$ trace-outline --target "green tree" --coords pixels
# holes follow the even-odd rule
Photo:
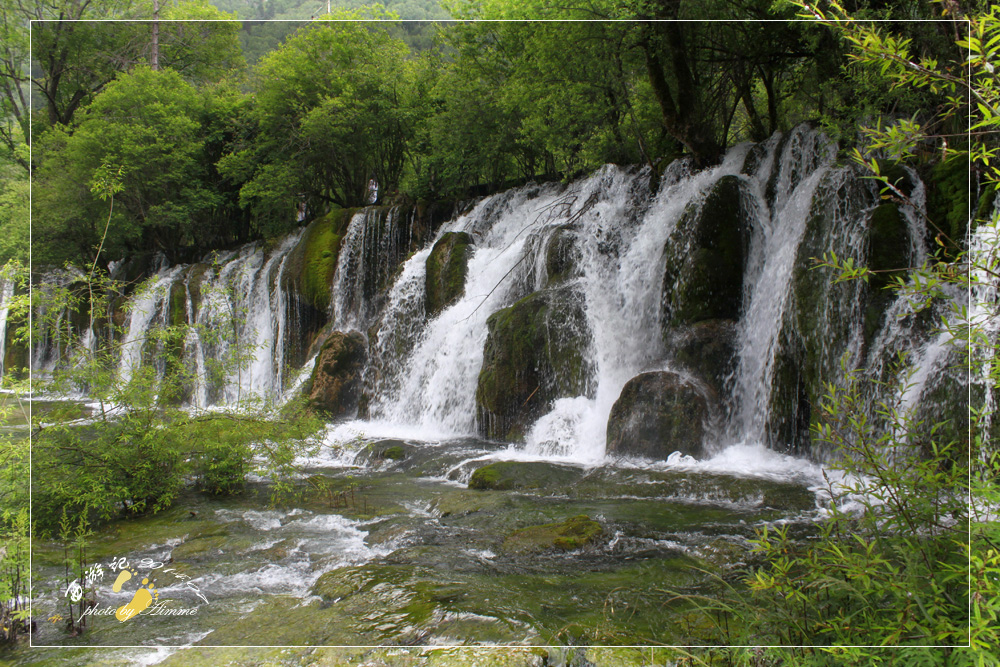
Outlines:
[[[27,2],[3,0],[0,6],[0,106],[4,122],[0,130],[0,138],[10,151],[29,137],[29,96],[37,95],[35,107],[45,110],[41,118],[42,127],[72,122],[76,113],[119,74],[148,59],[151,37],[149,24],[140,20],[152,17],[152,3],[145,0],[120,0],[74,1],[55,5],[37,0]],[[217,10],[205,0],[186,0],[170,7],[164,12],[161,65],[176,69],[193,81],[215,80],[224,72],[242,62],[238,39],[239,23],[222,20],[233,17]],[[30,20],[34,22],[31,31],[32,43],[29,63],[28,38]],[[182,19],[201,19],[204,23],[173,22]],[[93,19],[119,19],[113,22],[94,22]]]
[[[104,248],[105,259],[116,259],[124,253],[159,249],[175,260],[233,239],[228,235],[229,200],[212,164],[221,151],[224,134],[240,104],[240,94],[224,87],[199,91],[173,70],[154,71],[144,65],[110,83],[81,114],[73,133],[58,125],[43,136],[36,151],[41,165],[37,171],[34,204],[35,235],[42,250],[35,260],[52,261],[92,256],[105,225],[106,207],[91,190],[103,169],[120,170],[124,190],[118,198]],[[70,253],[68,257],[50,252],[57,249]]]
[[[305,198],[314,211],[330,205],[353,206],[365,203],[370,179],[376,179],[383,194],[399,187],[412,126],[410,100],[406,98],[407,50],[402,41],[391,36],[385,24],[323,19],[304,25],[279,48],[262,59],[253,76],[252,134],[220,162],[223,173],[241,185],[241,203],[253,211],[262,232],[276,233],[294,221],[297,203]],[[366,13],[335,14],[337,19],[362,19]]]

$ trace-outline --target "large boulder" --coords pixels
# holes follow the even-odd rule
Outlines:
[[[362,375],[367,359],[367,346],[363,335],[356,331],[347,333],[334,331],[324,343],[319,353],[308,387],[308,399],[310,407],[316,412],[332,418],[354,416],[358,406],[362,382]]]
[[[703,390],[677,373],[666,371],[641,373],[627,382],[610,413],[607,429],[607,454],[640,456],[653,459],[665,459],[675,451],[695,457],[701,457],[710,415],[710,409]]]
[[[331,286],[336,269],[342,240],[355,209],[336,209],[327,215],[317,218],[306,227],[301,239],[288,256],[284,279],[291,282],[290,288],[298,297],[301,303],[321,313],[327,313],[331,299]]]
[[[447,232],[438,239],[426,261],[426,295],[425,306],[428,317],[433,317],[458,300],[464,291],[468,260],[471,253],[473,238],[467,232]]]
[[[549,410],[555,399],[593,394],[592,380],[593,371],[588,352],[592,340],[581,295],[571,288],[559,288],[533,293],[508,308],[496,312],[488,320],[488,334],[484,349],[484,356],[476,393],[477,419],[480,433],[488,438],[512,441],[520,440],[534,422]]]
[[[731,175],[720,178],[704,197],[691,203],[666,243],[662,312],[665,332],[674,327],[712,319],[740,319],[743,295],[743,280],[753,215],[745,203],[752,200],[742,179]]]

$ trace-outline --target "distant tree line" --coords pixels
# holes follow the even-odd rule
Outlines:
[[[132,253],[160,250],[173,260],[190,259],[207,250],[282,234],[294,227],[302,204],[313,213],[365,204],[370,179],[376,179],[383,202],[401,192],[414,198],[462,197],[532,178],[570,178],[608,162],[647,164],[656,175],[671,159],[687,155],[698,166],[714,164],[734,142],[759,139],[803,121],[816,122],[847,143],[854,142],[859,123],[910,116],[924,126],[948,122],[934,134],[955,134],[952,149],[963,140],[960,116],[936,117],[943,93],[930,88],[899,90],[847,58],[848,46],[822,25],[793,20],[796,8],[765,0],[588,0],[571,9],[545,0],[457,0],[446,5],[455,22],[402,23],[383,6],[345,9],[299,24],[241,23],[202,0],[185,0],[160,11],[159,68],[150,66],[150,22],[93,23],[55,20],[106,17],[137,20],[154,14],[147,0],[97,0],[56,9],[39,1],[0,0],[2,190],[0,196],[3,260],[24,253],[27,244],[23,197],[28,168],[34,173],[32,211],[36,263],[94,257],[110,211],[94,187],[110,178],[119,185],[101,263]],[[922,53],[961,63],[955,44],[964,13],[986,12],[985,2],[947,2],[947,13],[930,0],[857,1],[849,8],[858,19],[899,19],[883,29]],[[282,0],[264,0],[258,5],[222,7],[256,18],[278,10]],[[28,55],[27,20],[35,18],[33,52]],[[216,22],[177,22],[173,19],[224,19]],[[435,18],[439,11],[427,5],[419,10]]]

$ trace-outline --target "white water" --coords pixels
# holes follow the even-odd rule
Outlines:
[[[750,232],[746,251],[742,315],[737,326],[735,370],[717,397],[724,423],[711,435],[708,452],[732,451],[732,444],[788,446],[773,442],[775,363],[785,341],[783,329],[797,326],[793,279],[807,258],[803,243],[815,215],[824,216],[830,249],[860,261],[864,259],[866,216],[879,200],[850,168],[834,168],[835,148],[819,132],[799,127],[786,137],[775,136],[760,146],[735,146],[718,167],[696,172],[683,160],[668,166],[657,193],[648,192],[648,171],[607,166],[571,185],[529,185],[482,199],[469,211],[446,224],[421,249],[411,248],[410,221],[401,207],[364,209],[353,216],[347,227],[332,284],[328,330],[357,330],[369,335],[369,367],[363,380],[371,419],[351,426],[364,434],[431,441],[477,435],[476,392],[490,315],[547,286],[546,253],[558,235],[572,246],[577,274],[559,285],[560,294],[582,302],[586,323],[585,368],[591,372],[580,395],[557,396],[517,448],[528,456],[594,462],[604,458],[608,416],[624,385],[640,372],[672,369],[662,327],[665,250],[679,221],[724,176],[737,175],[744,193],[741,203]],[[186,316],[194,327],[185,341],[186,356],[197,376],[190,402],[197,407],[223,406],[253,395],[280,400],[305,377],[286,368],[291,344],[303,350],[309,341],[290,341],[294,303],[283,276],[302,232],[287,237],[269,252],[255,244],[222,256],[199,278],[200,302],[192,298],[194,269],[165,266],[134,304],[119,369],[126,380],[144,357],[137,339],[153,324],[165,322],[171,286],[183,281]],[[851,364],[866,364],[878,378],[885,360],[903,348],[914,351],[917,386],[903,401],[918,405],[926,377],[938,373],[941,338],[927,342],[916,337],[905,297],[895,302],[866,350],[862,338],[861,284],[823,290],[816,326],[838,330],[844,339],[817,354],[822,372],[837,375],[836,358],[845,351]],[[462,231],[474,237],[464,294],[432,320],[424,314],[426,263],[433,242],[444,233]],[[911,172],[916,209],[903,208],[913,262],[923,262],[923,187]],[[212,379],[213,364],[243,350],[249,363],[218,381]],[[752,150],[755,167],[742,173]],[[548,326],[567,326],[555,319]]]
[[[760,276],[748,284],[747,313],[740,325],[740,339],[734,396],[735,414],[732,420],[731,432],[735,438],[752,443],[765,442],[770,403],[773,368],[779,336],[790,294],[792,272],[816,190],[825,175],[834,156],[833,147],[821,145],[822,140],[817,134],[797,131],[786,143],[781,157],[776,199],[770,214],[760,219],[760,231],[753,243]],[[761,206],[760,212],[768,210]]]
[[[5,277],[0,277],[0,350],[4,350],[6,345],[6,333],[10,302],[14,294],[14,281]],[[0,356],[0,377],[3,377],[4,368],[3,364],[4,362],[2,353]]]

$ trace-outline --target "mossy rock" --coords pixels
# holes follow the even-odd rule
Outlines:
[[[675,451],[701,458],[710,417],[710,407],[703,390],[676,373],[667,371],[641,373],[627,382],[610,413],[607,429],[607,454],[640,456],[653,459],[664,460]]]
[[[792,301],[786,309],[773,368],[770,438],[769,444],[784,451],[799,451],[809,447],[808,425],[813,418],[813,406],[819,406],[826,392],[825,382],[841,374],[840,366],[843,355],[864,331],[855,325],[864,321],[870,290],[862,281],[836,281],[836,270],[816,265],[816,259],[833,250],[841,260],[851,259],[857,265],[864,265],[868,258],[862,252],[857,233],[872,230],[858,227],[856,232],[847,225],[857,226],[856,220],[864,220],[879,203],[878,189],[860,174],[835,170],[827,173],[820,181],[813,195],[801,242],[797,248],[791,277]],[[887,253],[887,263],[899,256],[905,230],[890,208],[879,213],[880,239],[897,249]],[[877,322],[880,315],[877,305],[868,319]]]
[[[874,209],[869,220],[869,242],[868,265],[870,270],[880,272],[870,276],[870,284],[874,287],[880,288],[892,281],[893,277],[903,272],[910,264],[910,243],[906,220],[894,202],[884,202]]]
[[[737,322],[730,320],[713,319],[700,322],[674,331],[670,343],[675,361],[695,374],[709,386],[717,396],[727,395],[726,389],[736,369]]]
[[[514,532],[505,539],[502,546],[503,551],[510,554],[521,555],[551,550],[569,551],[582,548],[594,543],[603,533],[602,525],[585,515],[577,515],[562,522],[545,524],[523,528]]]
[[[170,286],[168,305],[168,326],[183,326],[188,323],[187,304],[187,291],[184,280],[177,280]]]
[[[331,289],[344,233],[355,209],[336,209],[325,216],[318,218],[308,225],[301,240],[289,255],[287,274],[294,284],[301,299],[315,309],[324,312],[328,309],[331,301]]]
[[[426,261],[426,295],[425,306],[428,317],[433,317],[458,300],[464,292],[468,261],[473,243],[472,237],[466,232],[447,232],[438,239]]]
[[[743,299],[743,278],[750,235],[752,214],[743,203],[751,197],[740,177],[729,175],[716,182],[704,197],[690,204],[666,243],[662,314],[665,336],[673,327],[713,319],[740,319]]]
[[[557,285],[582,274],[579,265],[579,252],[576,245],[576,235],[570,226],[563,226],[558,228],[549,236],[545,250],[546,286],[552,286]]]
[[[173,548],[171,555],[172,561],[179,563],[199,562],[212,559],[218,554],[223,553],[231,547],[231,539],[227,533],[215,533],[192,538]]]
[[[366,445],[359,455],[360,459],[367,462],[380,462],[389,460],[394,461],[401,461],[407,458],[407,453],[410,446],[401,440],[389,439],[375,442]]]
[[[536,489],[544,488],[557,489],[564,488],[578,481],[584,473],[577,468],[544,462],[499,461],[479,468],[473,473],[468,485],[470,489],[495,490]]]
[[[961,245],[967,233],[969,204],[972,194],[969,189],[969,161],[960,155],[935,164],[926,178],[926,200],[928,216],[936,228],[949,236],[952,242]],[[947,260],[960,249],[946,243],[944,247]],[[941,247],[932,239],[928,240],[930,249],[937,250]],[[929,227],[928,232],[932,237],[938,233],[933,227]]]
[[[428,667],[544,667],[549,664],[549,654],[547,650],[539,647],[491,646],[476,647],[470,646],[461,647],[431,648],[425,652]]]
[[[911,264],[909,235],[906,221],[894,202],[885,202],[874,208],[869,221],[868,267],[871,271],[868,282],[870,293],[865,312],[865,339],[869,344],[879,330],[885,311],[895,299],[895,293],[889,288],[897,277],[903,275]]]
[[[770,419],[766,425],[768,446],[778,451],[797,455],[808,454],[810,450],[810,427],[813,405],[809,398],[807,379],[802,360],[805,356],[802,339],[788,322],[795,318],[789,317],[779,334],[777,349],[773,363],[769,397]]]
[[[367,361],[367,344],[362,333],[353,331],[348,333],[333,332],[322,346],[309,383],[308,400],[310,408],[318,413],[332,418],[353,416],[357,409],[361,388],[362,373]]]
[[[208,264],[201,263],[192,265],[188,272],[187,283],[187,289],[191,299],[192,312],[191,317],[192,321],[196,320],[202,301],[202,288],[205,278],[211,268]]]
[[[508,308],[495,312],[488,320],[488,333],[476,394],[477,420],[480,433],[488,438],[512,441],[521,439],[535,421],[551,408],[552,403],[559,398],[593,394],[592,378],[593,368],[588,358],[591,336],[581,295],[571,288],[565,287],[533,293]]]

